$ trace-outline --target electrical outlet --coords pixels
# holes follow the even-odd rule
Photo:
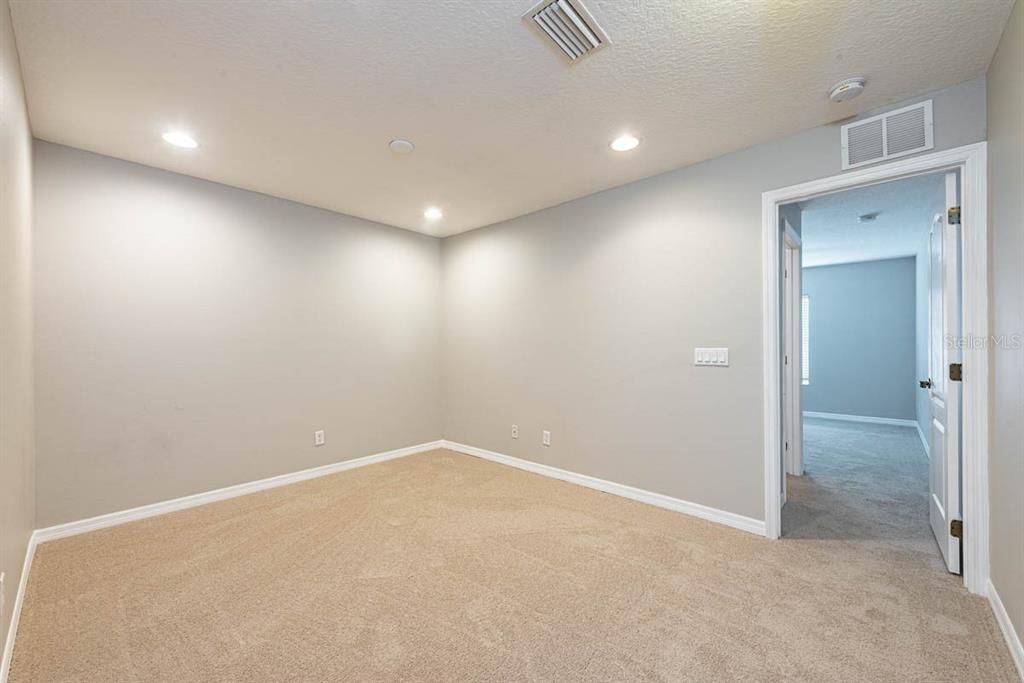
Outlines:
[[[542,433],[542,444],[545,446],[551,446],[551,432],[545,429]]]
[[[511,435],[513,439],[518,439],[519,435],[519,430],[518,426],[519,425],[513,424],[511,430]]]
[[[314,432],[314,446],[323,446],[325,443],[325,434],[324,430],[318,430]]]

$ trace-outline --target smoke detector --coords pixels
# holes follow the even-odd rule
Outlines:
[[[532,26],[550,44],[573,63],[610,43],[609,38],[580,0],[542,0],[523,15],[523,20]]]
[[[844,102],[852,99],[858,96],[864,91],[866,82],[864,78],[856,77],[844,80],[836,84],[831,90],[829,94],[830,100],[836,103]]]

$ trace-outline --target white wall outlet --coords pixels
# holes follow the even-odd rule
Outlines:
[[[729,365],[729,348],[695,348],[694,365],[703,366],[714,366],[725,367]]]
[[[314,446],[323,446],[325,443],[325,430],[318,430],[314,432]]]
[[[513,424],[511,430],[511,435],[513,439],[518,439],[519,435],[519,430],[518,426],[519,425]]]
[[[545,446],[551,446],[551,432],[545,429],[542,433],[542,444]]]

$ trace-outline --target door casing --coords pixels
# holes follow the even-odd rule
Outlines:
[[[781,341],[780,272],[782,242],[780,238],[779,206],[789,203],[803,201],[827,194],[939,171],[959,170],[961,181],[961,215],[962,293],[961,304],[963,381],[962,386],[962,465],[963,579],[968,591],[986,596],[989,579],[988,409],[989,361],[988,279],[987,142],[983,142],[901,160],[766,192],[762,196],[762,287],[764,466],[765,533],[768,538],[779,539],[781,532],[782,419],[780,347]]]

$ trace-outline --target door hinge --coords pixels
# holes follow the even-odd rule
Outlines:
[[[962,382],[962,363],[951,363],[949,367],[949,379],[953,381]]]
[[[952,225],[956,225],[961,224],[961,207],[958,206],[954,207],[950,207],[947,213],[948,223]]]
[[[962,539],[963,527],[962,520],[957,519],[953,519],[950,523],[950,535],[955,538]]]

